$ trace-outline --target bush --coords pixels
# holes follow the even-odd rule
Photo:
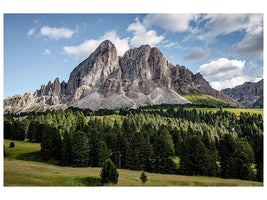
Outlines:
[[[147,182],[147,176],[143,170],[140,176],[140,180],[144,183]]]
[[[102,184],[109,183],[117,184],[116,183],[118,182],[118,178],[119,174],[115,165],[112,161],[111,159],[106,159],[103,163],[103,165],[101,173],[100,172],[101,182]]]
[[[14,148],[15,147],[15,143],[14,142],[10,142],[10,148]]]

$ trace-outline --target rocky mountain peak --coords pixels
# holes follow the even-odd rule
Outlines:
[[[246,106],[249,107],[258,108],[262,108],[263,106],[263,79],[256,83],[250,82],[245,82],[244,84],[231,88],[223,89],[221,92],[234,99],[241,102],[242,103]]]
[[[114,44],[107,40],[102,42],[96,50],[84,61],[80,64],[71,72],[70,77],[68,82],[68,86],[67,90],[69,95],[72,95],[72,102],[73,102],[95,91],[102,86],[111,75],[116,71],[120,70],[119,64],[119,60],[117,55],[117,51]]]
[[[194,74],[186,67],[178,65],[174,66],[167,60],[159,49],[155,47],[152,48],[148,45],[143,45],[138,48],[129,49],[122,57],[118,57],[116,48],[114,44],[108,40],[104,40],[91,55],[77,66],[70,74],[68,82],[60,82],[57,77],[52,84],[51,80],[46,85],[42,85],[40,89],[35,91],[34,95],[18,96],[5,99],[5,110],[11,110],[17,105],[20,111],[26,111],[37,107],[43,110],[48,109],[53,109],[66,108],[69,106],[94,109],[106,108],[135,107],[140,105],[169,103],[170,104],[182,104],[191,102],[180,95],[179,90],[189,95],[191,90],[196,90],[208,94],[232,105],[241,105],[220,92],[213,89],[200,73]]]

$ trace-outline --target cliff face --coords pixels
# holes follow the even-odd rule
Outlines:
[[[248,82],[247,82],[242,85],[237,86],[234,88],[228,88],[221,91],[221,92],[234,99],[241,102],[244,105],[250,108],[263,108],[263,79],[256,83]]]
[[[19,112],[24,111],[66,108],[69,106],[74,106],[82,108],[98,109],[103,108],[136,107],[141,105],[169,103],[170,104],[182,104],[191,102],[181,96],[176,92],[179,90],[186,92],[193,89],[206,93],[234,106],[242,106],[241,104],[233,100],[222,93],[213,89],[200,73],[194,74],[188,69],[183,66],[173,65],[169,62],[157,48],[152,48],[148,45],[142,45],[141,47],[128,50],[123,57],[118,57],[116,48],[110,41],[106,40],[85,60],[76,67],[71,73],[68,83],[62,82],[60,83],[57,77],[53,83],[49,81],[47,85],[42,85],[40,89],[33,94],[26,93],[24,96],[17,95],[13,97],[9,97],[4,100],[4,108],[5,112],[10,111]]]

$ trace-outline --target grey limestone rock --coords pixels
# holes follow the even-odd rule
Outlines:
[[[173,104],[191,103],[178,94],[176,90],[188,91],[191,89],[195,89],[213,96],[232,105],[239,105],[235,101],[218,91],[213,89],[200,73],[194,74],[184,66],[173,65],[165,58],[160,50],[154,47],[152,48],[148,45],[143,45],[138,48],[130,49],[121,57],[117,57],[116,46],[107,40],[102,42],[96,50],[86,59],[77,66],[70,74],[68,82],[60,82],[57,77],[52,84],[50,80],[47,85],[41,85],[40,89],[35,91],[33,95],[27,93],[23,96],[18,95],[4,99],[4,108],[5,112],[11,111],[16,112],[35,110],[58,109],[64,109],[70,106],[76,106],[82,108],[98,109],[103,108],[136,107],[141,105],[166,103]]]
[[[258,83],[247,82],[241,85],[231,88],[223,89],[221,92],[228,96],[230,96],[229,97],[241,102],[243,104],[248,107],[259,108],[263,108],[263,79],[257,82]]]

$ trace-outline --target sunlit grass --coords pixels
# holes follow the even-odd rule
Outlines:
[[[4,140],[5,148],[7,156],[4,159],[4,185],[7,186],[100,186],[100,175],[101,168],[81,168],[65,167],[41,162],[40,158],[28,155],[30,155],[40,151],[40,143],[31,143],[20,141],[15,141],[15,148],[8,148],[9,144],[11,140]],[[247,181],[231,179],[226,179],[206,177],[173,175],[151,173],[145,172],[149,179],[145,184],[141,182],[140,177],[141,171],[135,171],[119,169],[119,179],[118,184],[110,186],[263,186],[263,184],[258,182]]]
[[[259,114],[263,115],[264,111],[263,109],[249,109],[233,108],[222,108],[223,111],[226,111],[234,113],[239,117],[241,112],[246,113],[250,113],[251,115],[254,114]],[[199,111],[206,112],[216,112],[220,110],[220,108],[196,108],[193,107],[189,108],[185,108],[185,109],[189,110],[196,109],[199,113]]]

